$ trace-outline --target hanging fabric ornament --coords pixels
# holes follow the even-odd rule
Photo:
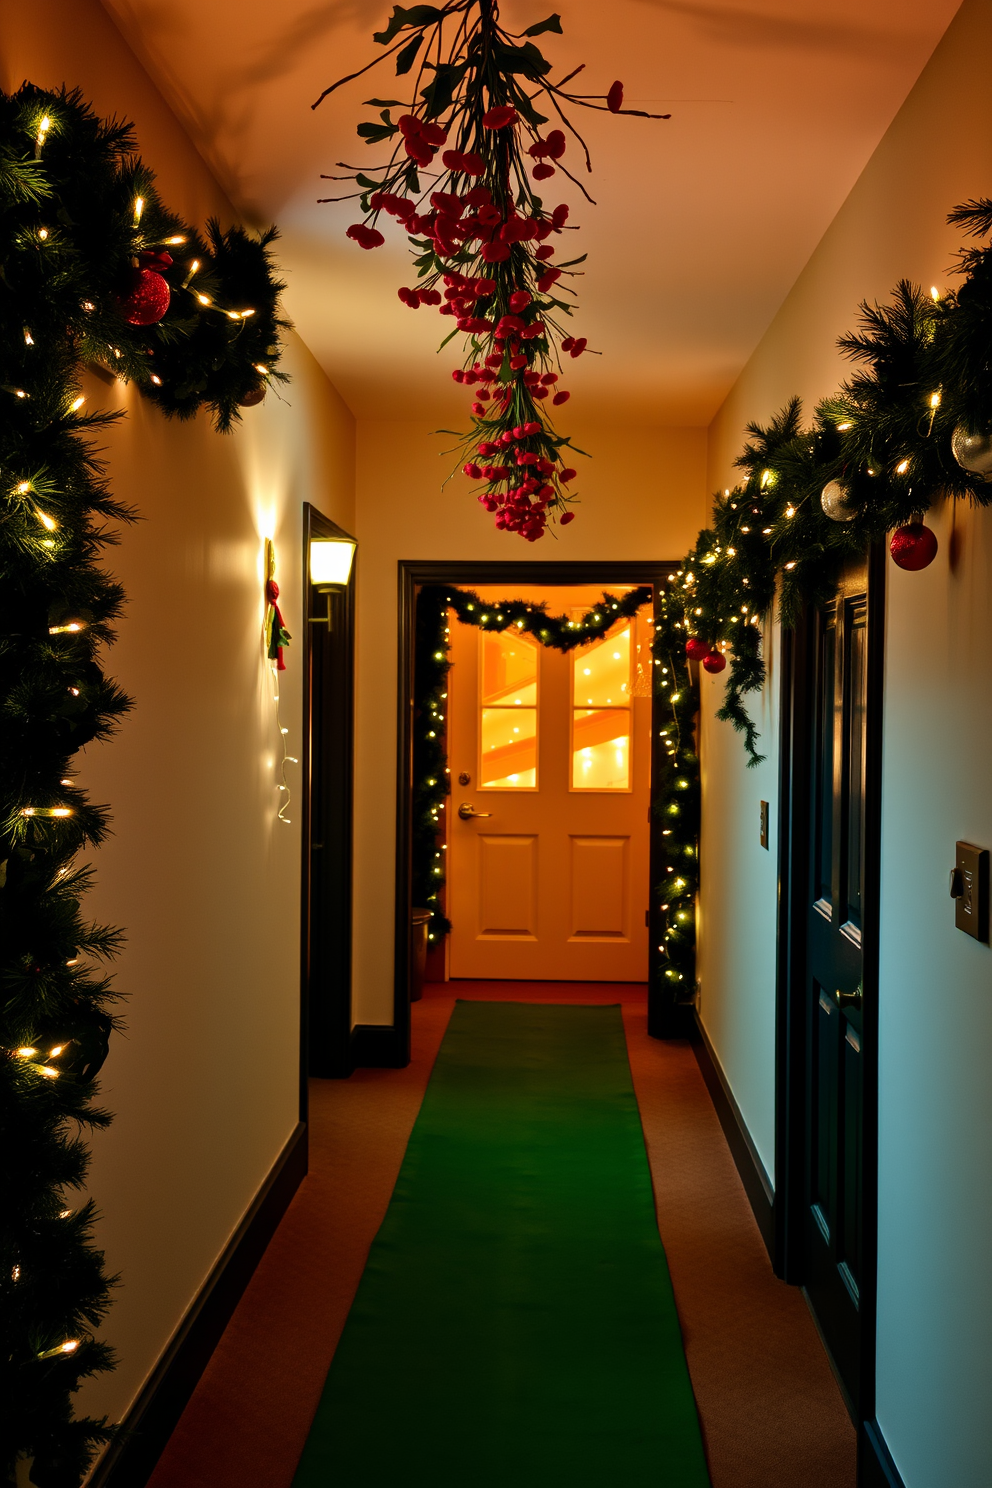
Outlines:
[[[171,288],[161,272],[173,264],[172,256],[165,251],[147,251],[137,255],[136,265],[131,270],[127,290],[116,298],[126,323],[136,326],[147,326],[159,323],[168,310],[171,296]]]
[[[952,454],[959,465],[971,474],[977,475],[986,481],[992,480],[992,434],[971,431],[962,423],[954,428],[951,441]]]
[[[279,587],[274,578],[276,563],[274,544],[268,537],[265,541],[265,591],[266,609],[264,627],[264,642],[267,659],[275,663],[276,671],[285,671],[284,647],[290,643],[291,636],[286,628],[277,602],[279,597]]]
[[[847,522],[852,520],[857,512],[849,505],[849,493],[846,487],[838,480],[831,480],[823,489],[821,496],[821,506],[826,516],[837,522]]]
[[[723,671],[727,664],[726,658],[724,654],[714,649],[710,651],[702,658],[702,665],[706,671],[713,674],[717,674]]]
[[[890,544],[890,553],[897,566],[908,571],[918,571],[928,566],[933,560],[938,550],[938,540],[932,530],[920,522],[914,522],[900,527],[894,532]]]
[[[686,654],[689,660],[700,661],[705,659],[711,652],[711,644],[697,637],[691,637],[686,643]]]

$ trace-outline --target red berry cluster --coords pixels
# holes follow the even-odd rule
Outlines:
[[[448,142],[448,130],[411,112],[398,119],[400,162],[365,199],[371,219],[348,228],[348,235],[364,248],[378,247],[384,239],[374,224],[381,212],[396,219],[417,249],[420,283],[398,289],[399,300],[411,309],[432,305],[469,339],[468,366],[453,371],[454,381],[473,388],[465,475],[484,484],[477,499],[495,518],[495,526],[533,541],[543,536],[552,515],[561,526],[575,519],[567,486],[576,471],[564,468],[561,447],[568,443],[551,428],[547,409],[567,403],[570,393],[558,386],[561,355],[577,358],[587,350],[587,338],[563,335],[556,318],[571,311],[555,287],[569,267],[552,265],[555,237],[564,231],[570,209],[563,203],[548,211],[526,182],[527,169],[536,181],[552,176],[567,147],[562,129],[534,138],[524,154],[517,135],[523,124],[515,107],[497,104],[483,114],[472,134],[465,130],[459,144],[475,148],[444,148],[441,160],[445,170],[432,189],[421,191],[418,170],[429,165]]]

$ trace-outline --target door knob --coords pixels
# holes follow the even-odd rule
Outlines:
[[[860,984],[854,992],[845,992],[839,989],[835,990],[835,1000],[838,1006],[843,1007],[848,1006],[854,1008],[860,1008],[862,1004],[862,987]]]
[[[487,818],[491,816],[491,813],[480,813],[476,811],[472,803],[465,802],[460,805],[457,813],[460,819],[465,820]]]

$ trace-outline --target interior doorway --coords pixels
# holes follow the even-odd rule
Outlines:
[[[867,561],[851,562],[830,597],[810,612],[785,645],[781,883],[780,1049],[776,1216],[776,1266],[785,1279],[802,1285],[855,1421],[868,1430],[874,1414],[874,1349],[876,1277],[878,1012],[877,997],[884,555],[872,552]]]
[[[375,1030],[375,1042],[363,1042],[361,1064],[402,1066],[409,1062],[410,984],[414,952],[412,922],[413,847],[416,618],[418,593],[424,585],[451,584],[472,588],[493,583],[509,598],[523,585],[539,587],[543,593],[579,585],[595,586],[598,592],[618,586],[650,586],[658,596],[677,565],[670,560],[579,562],[423,562],[402,560],[399,564],[399,703],[398,720],[396,886],[394,933],[394,999],[392,1024]],[[685,1031],[686,1015],[662,982],[660,945],[663,935],[653,895],[648,935],[649,1032],[660,1037]],[[661,879],[661,822],[652,814],[649,850],[649,884]],[[651,747],[653,780],[660,776],[659,727],[658,700],[652,702]]]
[[[652,606],[649,601],[635,615],[620,619],[587,644],[564,654],[515,629],[491,632],[463,623],[449,610],[451,671],[448,678],[447,739],[451,794],[445,817],[449,977],[534,981],[647,982],[650,836]],[[518,584],[512,596],[577,620],[602,600],[602,586],[544,587]],[[487,606],[507,597],[500,586],[478,585],[473,590]],[[630,586],[614,586],[619,596]]]
[[[344,1077],[354,1068],[351,1004],[355,602],[356,559],[352,559],[344,582],[315,583],[311,549],[317,544],[355,547],[355,540],[308,502],[304,506],[303,582],[304,604],[304,677],[301,977],[301,1080],[305,1089],[307,1076]]]

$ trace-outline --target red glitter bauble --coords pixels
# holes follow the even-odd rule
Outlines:
[[[907,571],[918,571],[928,566],[936,556],[938,549],[938,541],[935,533],[921,522],[913,522],[900,527],[894,532],[890,544],[890,553],[897,566]]]
[[[727,664],[725,656],[720,651],[712,650],[703,658],[702,663],[704,669],[711,673],[718,673],[725,669]]]
[[[266,389],[263,387],[256,387],[250,389],[241,396],[238,400],[239,407],[252,407],[258,405],[264,400]]]
[[[710,643],[696,637],[692,637],[687,640],[685,650],[688,658],[695,661],[702,660],[710,654],[711,648]]]
[[[136,326],[147,326],[159,323],[169,308],[171,291],[166,279],[159,273],[149,268],[138,268],[132,271],[131,285],[127,294],[120,296],[118,301],[124,318],[129,324]]]

